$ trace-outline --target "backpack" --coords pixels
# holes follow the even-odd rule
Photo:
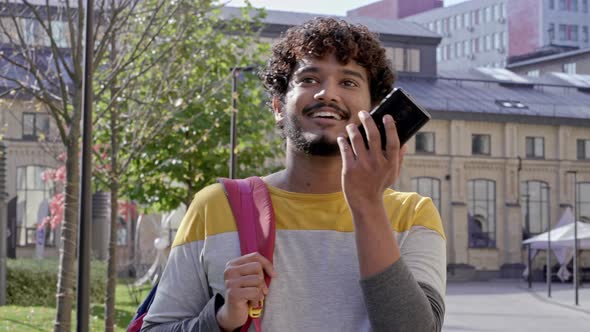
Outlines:
[[[236,221],[240,244],[241,256],[257,251],[272,263],[275,239],[275,228],[274,213],[268,189],[260,177],[251,177],[246,179],[237,179],[218,178],[223,187]],[[128,327],[126,332],[139,332],[143,323],[143,320],[149,309],[155,296],[158,284],[156,284],[139,307]],[[252,323],[255,327],[257,332],[261,331],[260,315],[263,308],[263,303],[258,307],[250,307],[249,316],[246,322],[241,328],[240,332],[246,332]],[[270,286],[271,277],[265,274],[266,285]]]

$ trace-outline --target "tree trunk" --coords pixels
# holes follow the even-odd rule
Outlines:
[[[117,244],[118,199],[118,181],[114,178],[111,182],[111,217],[108,261],[105,312],[105,331],[110,332],[114,331],[115,317],[115,297],[117,278],[117,262],[116,258]]]
[[[110,226],[109,249],[107,273],[106,301],[105,306],[105,332],[110,332],[114,331],[115,319],[115,300],[117,276],[117,262],[116,258],[117,244],[118,201],[119,180],[118,177],[118,161],[117,157],[118,151],[118,127],[119,105],[115,99],[110,111],[111,143],[111,160],[110,181],[111,203],[111,221]],[[111,45],[110,60],[114,63],[116,60],[116,42],[114,34],[111,39]],[[111,99],[118,93],[116,76],[110,81]]]
[[[57,289],[57,306],[56,319],[54,325],[54,332],[71,332],[71,317],[74,293],[75,271],[75,261],[77,249],[78,227],[80,178],[79,167],[79,145],[80,129],[78,123],[73,123],[71,129],[67,144],[66,177],[64,219],[62,225],[61,238],[62,246],[60,249],[60,260]]]

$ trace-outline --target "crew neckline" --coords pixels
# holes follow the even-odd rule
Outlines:
[[[294,199],[307,200],[328,200],[343,199],[344,195],[342,191],[335,192],[329,193],[309,193],[293,192],[282,189],[269,184],[265,183],[271,194],[276,196]]]

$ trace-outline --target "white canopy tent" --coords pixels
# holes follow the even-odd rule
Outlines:
[[[556,249],[565,248],[573,248],[574,244],[574,229],[575,225],[573,222],[568,224],[558,227],[548,232],[543,233],[522,242],[526,245],[531,245],[531,249],[548,249],[548,239],[551,238],[551,247]],[[577,221],[577,228],[578,248],[581,250],[586,249],[590,249],[590,224]]]

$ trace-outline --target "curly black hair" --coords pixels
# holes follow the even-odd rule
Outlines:
[[[371,101],[373,106],[390,92],[395,78],[390,62],[386,57],[385,50],[381,45],[377,36],[362,25],[351,24],[343,20],[333,18],[319,17],[287,30],[285,36],[273,46],[271,57],[260,75],[265,87],[273,97],[278,97],[282,102],[287,92],[289,81],[297,64],[303,57],[310,56],[318,59],[333,53],[340,63],[345,64],[352,60],[366,69],[369,77]]]

